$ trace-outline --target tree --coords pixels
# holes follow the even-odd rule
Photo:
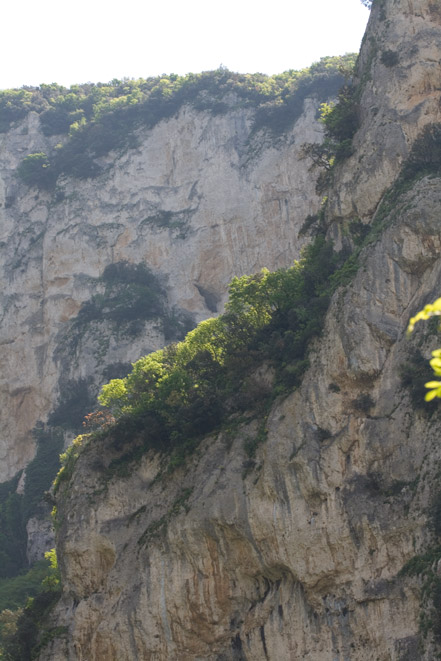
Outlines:
[[[441,316],[441,298],[438,298],[434,303],[426,305],[423,309],[410,319],[408,327],[408,333],[411,333],[414,329],[416,323],[421,320],[427,320],[434,316]],[[429,389],[425,396],[425,401],[430,401],[436,397],[441,398],[441,381],[430,381],[425,384],[425,387]],[[441,377],[441,349],[438,349],[432,352],[432,359],[430,360],[430,364],[434,372],[435,376]]]
[[[21,179],[27,184],[37,186],[44,188],[49,188],[55,183],[55,179],[53,175],[53,171],[48,156],[43,152],[30,154],[20,163],[17,172]]]

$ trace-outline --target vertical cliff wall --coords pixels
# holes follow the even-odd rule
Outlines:
[[[239,107],[221,115],[184,105],[176,115],[150,129],[138,129],[138,147],[99,158],[104,173],[93,179],[58,178],[56,190],[50,192],[25,185],[17,176],[17,167],[28,153],[51,153],[60,137],[43,135],[38,114],[33,112],[0,137],[0,201],[2,300],[0,359],[0,481],[8,480],[35,455],[34,429],[47,422],[68,430],[79,430],[83,416],[94,407],[99,385],[128,371],[131,361],[177,338],[202,319],[221,311],[232,276],[289,265],[298,256],[302,242],[297,233],[307,215],[317,211],[320,201],[315,192],[315,174],[308,172],[309,162],[298,159],[302,143],[322,140],[317,98],[305,98],[303,112],[292,129],[278,139],[267,132],[252,133],[254,110]]]
[[[439,222],[441,180],[436,173],[396,180],[422,126],[439,122],[441,21],[438,5],[428,0],[376,0],[360,57],[359,84],[361,126],[354,139],[354,155],[335,169],[327,210],[328,234],[342,244],[351,244],[349,220],[370,225],[370,240],[358,257],[359,267],[349,284],[334,293],[322,338],[316,342],[302,386],[273,406],[266,423],[267,437],[251,463],[245,445],[261,433],[253,421],[206,439],[192,458],[171,474],[163,473],[159,456],[150,452],[124,476],[107,476],[113,450],[96,442],[79,458],[73,478],[58,497],[59,515],[58,549],[63,577],[63,594],[52,623],[66,628],[65,634],[48,645],[39,658],[47,660],[213,659],[274,659],[410,661],[435,658],[439,637],[433,592],[420,593],[426,576],[437,576],[436,531],[428,524],[439,494],[439,413],[417,409],[403,383],[403,367],[415,367],[411,353],[420,350],[422,361],[440,341],[432,329],[419,330],[410,342],[404,335],[408,320],[423,304],[439,295],[441,280]]]
[[[330,213],[333,218],[355,216],[368,220],[374,214],[382,194],[395,179],[403,161],[409,153],[409,147],[424,126],[440,120],[439,92],[439,46],[440,12],[437,2],[374,2],[358,61],[358,92],[360,100],[359,108],[361,125],[354,139],[356,148],[337,178],[337,184],[330,199]]]

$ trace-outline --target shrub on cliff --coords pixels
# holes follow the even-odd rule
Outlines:
[[[26,89],[20,89],[18,90],[0,90],[0,132],[4,132],[8,130],[11,123],[13,121],[19,120],[25,117],[29,110],[33,109],[33,93]]]
[[[291,268],[270,273],[266,269],[255,275],[234,278],[230,286],[230,297],[224,314],[217,318],[204,321],[181,342],[137,360],[127,378],[113,380],[103,387],[99,399],[102,405],[109,408],[117,419],[115,428],[105,433],[117,440],[142,438],[148,447],[163,449],[174,447],[205,434],[216,428],[226,416],[257,406],[262,410],[269,398],[297,385],[307,364],[305,358],[310,340],[321,332],[325,312],[329,299],[329,278],[339,262],[330,245],[320,235],[305,251],[300,261]],[[258,388],[260,401],[250,401],[246,390],[253,387],[249,378],[263,361],[273,367],[276,376],[273,392]]]
[[[49,613],[59,598],[61,591],[60,579],[55,548],[45,554],[45,560],[41,560],[25,574],[0,583],[0,658],[6,661],[30,661],[37,658],[39,652],[55,635],[59,635],[63,632],[60,628],[50,629],[46,627],[47,618]]]
[[[216,114],[225,112],[232,108],[247,107],[255,110],[254,130],[265,128],[279,134],[291,127],[303,110],[305,97],[314,96],[321,102],[336,94],[344,79],[342,69],[353,68],[356,55],[350,55],[323,58],[307,69],[299,71],[291,70],[272,76],[261,74],[239,74],[222,67],[214,71],[182,76],[171,74],[153,78],[133,80],[114,80],[106,84],[89,84],[73,86],[69,90],[56,84],[21,90],[8,90],[0,94],[0,130],[7,130],[12,122],[23,119],[30,110],[39,113],[42,130],[47,135],[65,135],[61,145],[40,165],[46,169],[45,176],[36,167],[28,173],[29,163],[21,169],[28,184],[50,187],[58,176],[62,173],[82,178],[96,176],[101,170],[95,159],[117,149],[124,149],[136,144],[135,130],[141,126],[151,128],[160,121],[173,116],[185,104]]]
[[[416,315],[410,319],[408,327],[408,333],[413,332],[415,324],[422,320],[427,320],[432,318],[441,316],[441,298],[439,298],[431,304],[428,304],[420,311]],[[437,380],[437,381],[432,380],[425,383],[424,386],[429,389],[425,396],[425,401],[430,402],[436,398],[441,398],[441,381]],[[432,368],[434,376],[440,378],[441,376],[441,349],[438,349],[432,352],[432,358],[430,361],[430,367]]]
[[[336,104],[322,104],[321,111],[321,117],[325,127],[325,132],[328,138],[332,139],[337,143],[341,143],[347,140],[351,141],[358,127],[358,119],[357,106],[355,94],[355,88],[350,85],[345,85],[339,92]]]
[[[316,190],[318,194],[322,194],[328,187],[332,179],[332,173],[334,166],[347,158],[353,153],[352,140],[359,126],[357,92],[356,88],[346,83],[340,90],[336,103],[322,103],[320,109],[320,118],[324,126],[324,139],[322,143],[305,143],[302,148],[302,158],[309,158],[312,162],[311,169],[318,168],[322,169],[317,181]]]
[[[54,171],[49,159],[45,153],[41,152],[39,153],[29,154],[20,164],[17,171],[20,178],[27,184],[31,186],[35,186],[46,189],[50,188],[54,185],[55,181]]]

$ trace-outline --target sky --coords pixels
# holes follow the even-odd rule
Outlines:
[[[288,69],[302,69],[326,55],[337,55],[358,51],[369,14],[359,0],[258,0],[224,0],[219,3],[201,0],[76,0],[73,4],[61,0],[22,0],[4,3],[2,10],[3,33],[0,42],[0,89],[56,82],[66,86],[87,82],[107,82],[113,79],[147,77],[168,73],[185,74],[216,69],[222,65],[233,71],[244,73],[280,73]]]

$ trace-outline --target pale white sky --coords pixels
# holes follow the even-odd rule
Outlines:
[[[369,13],[358,0],[226,0],[216,3],[203,0],[76,0],[72,4],[62,0],[9,0],[2,5],[2,19],[0,89],[55,82],[65,85],[87,82],[107,82],[114,78],[155,76],[164,73],[187,73],[215,69],[221,64],[234,71],[245,72],[279,73],[285,70],[303,68],[325,55],[336,55],[358,51]]]

